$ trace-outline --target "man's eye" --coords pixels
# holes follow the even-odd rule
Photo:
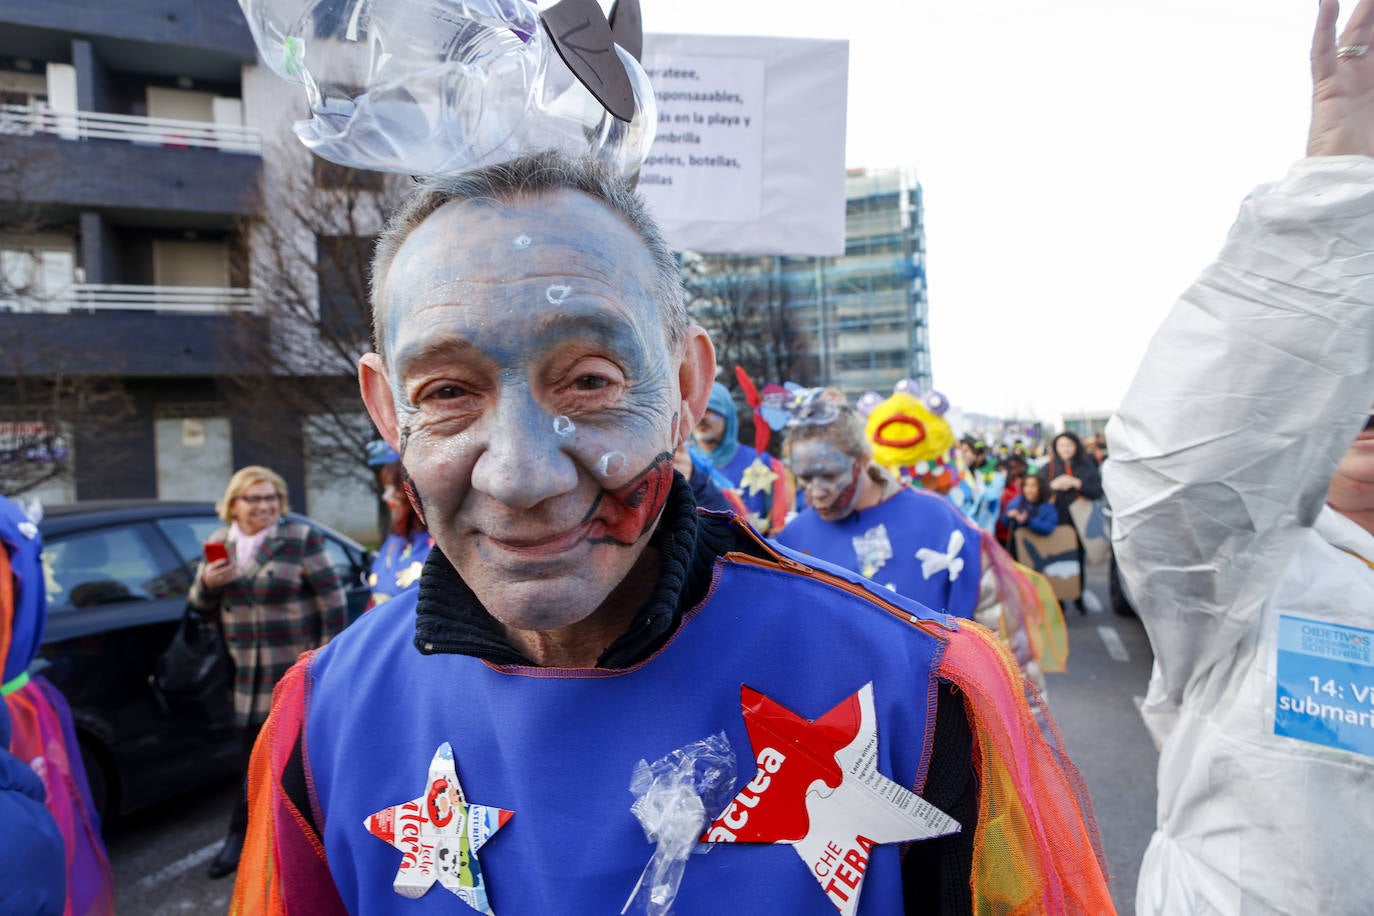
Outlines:
[[[436,387],[429,390],[423,395],[422,400],[451,400],[456,399],[468,394],[467,390],[457,385],[448,384]]]
[[[593,375],[586,375],[578,377],[574,382],[572,386],[575,390],[586,391],[593,391],[602,389],[606,387],[610,384],[609,380],[601,376]]]

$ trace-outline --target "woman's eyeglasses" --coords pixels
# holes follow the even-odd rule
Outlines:
[[[280,498],[279,494],[274,493],[269,495],[239,496],[237,499],[251,506],[277,503]]]

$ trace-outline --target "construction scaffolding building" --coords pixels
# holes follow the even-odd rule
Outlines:
[[[791,380],[810,385],[827,385],[842,389],[852,402],[867,389],[889,394],[895,382],[910,377],[923,387],[931,385],[922,194],[920,186],[908,171],[852,169],[847,175],[846,252],[840,257],[728,256],[687,254],[683,265],[695,317],[714,335],[724,363],[740,352],[756,355],[756,369],[766,381],[781,381],[774,372],[795,373]],[[750,333],[740,334],[740,327],[750,328],[750,319],[740,311],[756,310]]]

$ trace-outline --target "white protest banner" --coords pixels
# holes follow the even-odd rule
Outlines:
[[[674,249],[703,252],[831,256],[844,253],[845,160],[848,42],[834,40],[756,37],[647,34],[644,41],[643,64],[653,83],[659,110],[656,140],[640,173],[639,188]]]

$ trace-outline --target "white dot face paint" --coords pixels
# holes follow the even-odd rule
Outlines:
[[[576,430],[576,426],[570,418],[561,415],[554,418],[553,423],[553,428],[556,434],[561,437],[565,437],[569,436]]]
[[[614,478],[622,474],[627,464],[626,456],[620,452],[613,451],[603,454],[598,460],[595,466],[596,473],[603,478]]]
[[[514,247],[518,249],[527,249],[531,244],[531,238],[525,234],[521,234],[514,239]]]
[[[571,292],[571,287],[566,285],[556,284],[548,287],[546,291],[546,295],[547,301],[551,304],[561,304]]]

